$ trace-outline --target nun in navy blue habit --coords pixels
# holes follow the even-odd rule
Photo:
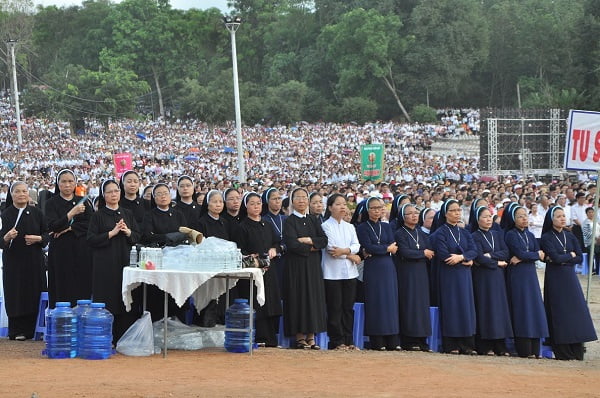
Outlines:
[[[470,220],[472,235],[476,247],[477,253],[472,270],[477,325],[476,342],[476,348],[479,354],[496,355],[509,355],[506,348],[505,339],[513,336],[507,297],[504,271],[508,263],[509,253],[505,243],[503,233],[492,230],[492,215],[488,208],[481,206],[474,212],[475,218]]]
[[[283,239],[283,226],[287,217],[281,212],[282,208],[282,198],[277,188],[270,188],[262,193],[261,197],[263,206],[262,211],[262,218],[263,222],[267,223],[271,226],[278,241],[278,255],[271,262],[271,270],[277,274],[279,285],[283,286],[283,270],[285,263],[285,254],[286,250],[285,243]]]
[[[395,233],[398,226],[396,221],[399,216],[399,212],[401,208],[404,204],[410,203],[410,199],[407,195],[403,194],[399,194],[393,199],[391,208],[390,212],[389,221],[390,226]]]
[[[474,349],[474,337],[476,330],[476,319],[473,292],[472,278],[470,269],[477,254],[471,235],[468,231],[458,226],[461,216],[461,209],[456,199],[450,199],[442,204],[438,225],[443,219],[445,224],[438,226],[430,240],[433,249],[436,254],[433,262],[438,273],[439,301],[443,351],[450,353],[472,355],[477,353]]]
[[[395,350],[400,348],[397,342],[397,336],[399,332],[399,320],[398,297],[397,275],[392,256],[398,251],[393,232],[388,224],[380,221],[384,208],[383,200],[370,196],[365,202],[364,210],[368,215],[366,220],[357,226],[357,235],[360,243],[367,255],[365,260],[363,273],[364,293],[365,322],[364,333],[370,337],[371,349],[380,350]]]
[[[589,310],[586,304],[580,283],[574,271],[574,265],[582,262],[582,254],[577,238],[569,231],[565,230],[566,218],[564,210],[558,206],[554,206],[546,214],[542,232],[541,245],[546,257],[546,268],[544,282],[544,301],[550,335],[550,340],[556,360],[584,360],[584,350],[583,343],[597,340],[596,334]]]
[[[413,204],[404,204],[400,208],[395,235],[398,248],[395,258],[398,281],[400,340],[402,349],[414,351],[429,351],[429,347],[425,339],[432,334],[430,315],[429,286],[429,280],[427,268],[427,261],[433,258],[434,254],[430,247],[428,237],[418,226],[419,211]]]
[[[548,329],[545,312],[536,270],[535,262],[544,258],[544,252],[540,250],[538,243],[533,234],[527,229],[528,223],[527,211],[522,206],[513,206],[509,212],[506,227],[505,241],[509,251],[510,259],[506,274],[507,294],[515,339],[515,346],[518,356],[525,358],[538,358],[540,351],[540,339],[548,336]]]

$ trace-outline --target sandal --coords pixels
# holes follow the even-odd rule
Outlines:
[[[300,340],[296,340],[296,343],[295,348],[298,349],[304,349],[309,347],[306,340],[304,339],[298,339]]]
[[[311,338],[306,340],[306,346],[303,348],[309,348],[313,350],[318,350],[322,349],[317,345],[314,338]]]

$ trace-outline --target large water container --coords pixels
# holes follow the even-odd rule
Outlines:
[[[234,304],[227,309],[225,317],[226,328],[246,329],[249,327],[250,317],[250,307],[247,299],[235,299]],[[255,330],[255,321],[254,320],[253,325],[252,335],[248,332],[240,332],[226,331],[224,346],[227,351],[238,353],[248,352],[249,348],[250,338],[252,344],[254,344]],[[255,314],[253,314],[253,321],[255,318]]]
[[[82,315],[90,310],[91,306],[92,300],[86,299],[77,300],[77,305],[72,309],[77,317],[78,323],[78,334],[77,332],[78,339],[78,343],[81,341],[83,332],[82,323]]]
[[[75,358],[77,351],[77,317],[70,306],[70,302],[56,302],[55,309],[50,312],[47,318],[46,326],[47,328],[45,337],[46,343],[46,347],[45,354],[50,358],[56,359],[67,358]]]
[[[113,315],[105,308],[105,303],[92,303],[90,310],[82,314],[82,323],[81,327],[82,333],[78,348],[78,357],[85,359],[108,359],[112,354],[112,333]]]

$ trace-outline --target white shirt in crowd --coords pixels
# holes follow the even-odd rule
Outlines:
[[[538,239],[541,238],[543,225],[544,221],[544,216],[542,216],[538,211],[537,215],[529,214],[529,225],[528,229],[534,236],[534,237]]]
[[[332,217],[330,217],[321,225],[328,238],[328,248],[334,247],[345,248],[349,248],[352,255],[358,253],[360,246],[355,229],[353,225],[343,220],[339,222]],[[327,249],[323,249],[322,262],[323,278],[327,280],[340,280],[357,278],[359,274],[357,266],[351,260],[347,259],[345,255],[335,258],[328,253]]]

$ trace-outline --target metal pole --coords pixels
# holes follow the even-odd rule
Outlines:
[[[236,124],[236,136],[238,160],[238,178],[240,183],[246,182],[246,177],[244,159],[243,145],[241,127],[241,114],[240,105],[239,88],[237,64],[237,55],[235,34],[241,23],[230,23],[226,22],[225,24],[231,35],[231,42],[232,60],[233,72],[234,94],[234,100]]]
[[[594,261],[594,257],[596,242],[596,231],[598,220],[598,208],[599,204],[600,196],[599,192],[597,191],[594,198],[594,215],[592,227],[592,241],[590,247],[590,251],[588,255],[588,278],[586,292],[586,302],[589,306],[590,285],[591,285],[593,267]],[[599,179],[600,177],[600,169],[598,172]]]
[[[11,57],[13,77],[14,98],[15,106],[15,110],[17,126],[17,130],[18,144],[22,146],[22,138],[21,121],[20,114],[19,93],[17,83],[16,63],[15,56],[15,52],[16,40],[10,40],[6,43],[11,53]]]

